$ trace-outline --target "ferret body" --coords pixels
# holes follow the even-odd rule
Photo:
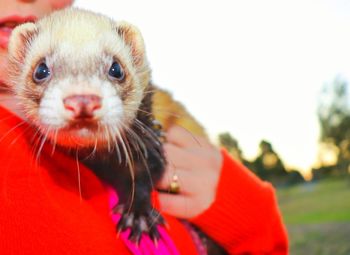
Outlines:
[[[150,195],[153,187],[161,177],[165,167],[165,160],[161,140],[161,131],[154,122],[154,111],[167,128],[173,123],[182,124],[178,119],[183,119],[187,123],[185,128],[191,129],[196,134],[204,134],[202,127],[187,113],[183,106],[174,101],[167,92],[157,90],[151,85],[150,70],[145,54],[143,40],[138,30],[133,26],[124,22],[116,22],[104,16],[77,9],[68,9],[51,14],[35,23],[26,23],[16,28],[13,32],[9,43],[11,85],[26,118],[32,124],[41,131],[43,138],[67,153],[75,154],[101,178],[115,189],[119,196],[119,203],[115,210],[123,215],[117,226],[117,232],[131,227],[130,239],[138,243],[143,233],[147,233],[155,240],[159,238],[156,224],[163,224],[163,218],[152,208]],[[154,90],[158,101],[152,106],[152,97]]]
[[[117,23],[103,16],[75,9],[68,9],[63,11],[56,12],[34,24],[28,23],[20,26],[14,30],[10,43],[10,59],[12,87],[18,99],[26,118],[41,131],[45,138],[58,146],[62,151],[77,153],[82,161],[94,170],[96,174],[115,189],[119,196],[119,205],[114,209],[123,215],[116,228],[120,231],[131,228],[131,239],[136,242],[140,240],[142,232],[146,232],[154,239],[158,239],[157,224],[163,220],[151,206],[150,195],[154,183],[158,181],[164,170],[165,161],[159,136],[153,126],[153,116],[151,110],[152,87],[150,85],[150,72],[145,54],[142,38],[138,30],[125,22]]]

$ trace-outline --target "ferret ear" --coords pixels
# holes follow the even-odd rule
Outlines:
[[[10,38],[8,52],[9,50],[10,57],[14,58],[19,61],[22,61],[24,57],[29,44],[30,44],[34,37],[37,35],[38,31],[36,25],[33,23],[24,23],[13,30]]]
[[[130,46],[132,56],[134,60],[134,64],[138,66],[140,66],[144,64],[145,52],[145,48],[143,38],[139,30],[134,26],[129,23],[123,21],[117,23],[117,27],[116,28],[117,32],[121,38],[125,41],[126,44]]]

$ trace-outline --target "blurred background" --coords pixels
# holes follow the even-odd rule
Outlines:
[[[350,69],[350,0],[247,0],[243,1],[227,0],[193,0],[189,1],[139,0],[116,1],[98,0],[76,0],[75,5],[105,14],[117,20],[127,20],[140,28],[145,40],[148,57],[153,71],[153,80],[155,84],[172,92],[206,128],[212,140],[225,147],[237,158],[263,179],[269,181],[276,187],[280,206],[290,236],[291,254],[350,254],[350,99],[349,95]]]

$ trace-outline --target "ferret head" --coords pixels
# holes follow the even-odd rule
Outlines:
[[[133,26],[124,22],[116,22],[106,17],[86,11],[74,9],[65,9],[42,19],[36,23],[26,23],[16,28],[13,32],[9,43],[11,86],[17,97],[27,119],[35,125],[49,138],[62,146],[79,147],[106,146],[107,142],[115,139],[134,119],[143,98],[144,92],[149,82],[149,70],[147,61],[145,57],[143,40],[138,30]]]

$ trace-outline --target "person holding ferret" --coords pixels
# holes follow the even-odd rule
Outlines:
[[[0,172],[0,254],[36,254],[40,253],[63,254],[211,254],[211,250],[206,250],[206,242],[214,241],[220,248],[218,252],[232,254],[287,254],[288,245],[286,233],[277,205],[273,189],[271,185],[261,181],[242,165],[231,158],[225,150],[221,150],[210,144],[201,131],[196,135],[192,135],[180,126],[186,126],[186,121],[194,122],[181,105],[173,100],[167,93],[159,90],[154,94],[154,104],[159,108],[169,108],[180,116],[180,121],[170,121],[171,117],[154,115],[162,122],[166,132],[166,140],[163,147],[168,164],[160,181],[154,185],[160,190],[169,190],[173,193],[161,192],[155,193],[154,200],[166,223],[166,227],[159,226],[160,237],[155,243],[147,237],[143,238],[139,245],[131,242],[126,235],[117,236],[115,230],[111,213],[110,201],[115,199],[105,183],[76,158],[62,153],[51,146],[46,146],[39,132],[28,124],[29,119],[18,106],[18,99],[10,93],[12,81],[8,74],[8,48],[23,49],[19,41],[14,41],[8,46],[10,34],[15,27],[26,22],[33,22],[54,11],[71,5],[72,1],[66,0],[8,0],[0,6],[0,72],[1,87],[0,104],[0,158],[2,165]],[[34,74],[34,79],[40,80],[45,77],[46,67],[39,64],[39,71]],[[92,111],[79,108],[76,116],[86,118]],[[17,70],[24,69],[28,63],[15,63]],[[112,76],[119,68],[114,65],[112,69]],[[76,104],[68,107],[76,113]],[[34,95],[27,91],[30,97]]]

